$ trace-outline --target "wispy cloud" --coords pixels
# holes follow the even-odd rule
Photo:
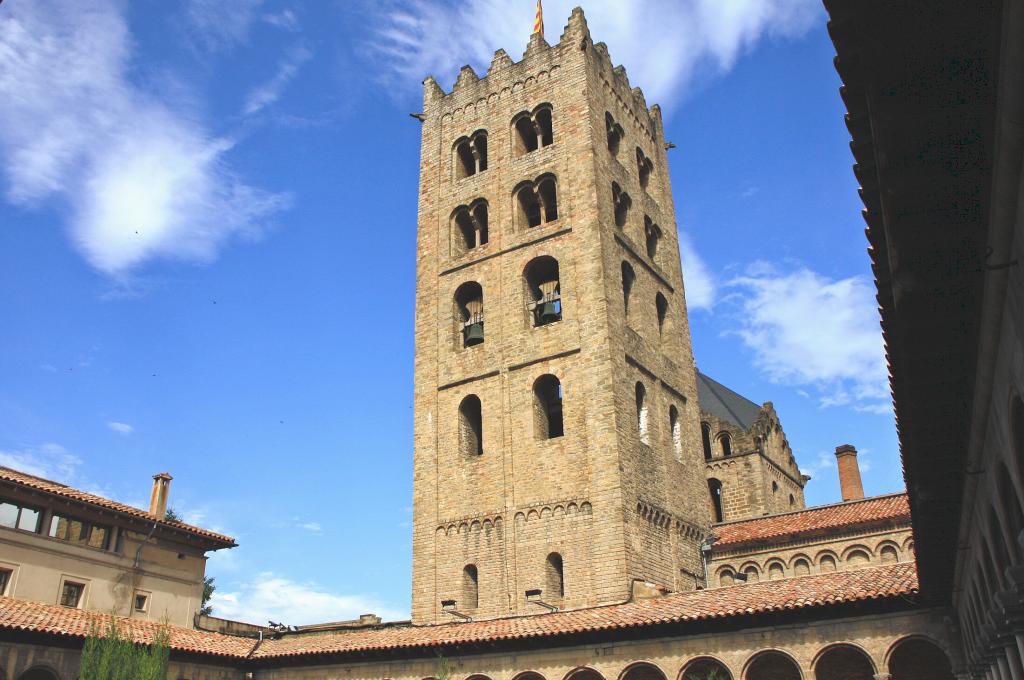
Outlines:
[[[317,522],[307,522],[300,525],[302,529],[314,533],[322,533],[322,525]]]
[[[263,232],[268,216],[288,205],[289,197],[248,186],[231,169],[225,160],[235,141],[209,132],[188,110],[173,107],[134,85],[128,78],[134,39],[114,0],[80,3],[73,0],[57,0],[47,3],[16,3],[0,15],[0,119],[0,148],[6,160],[3,167],[9,202],[31,207],[54,195],[64,197],[70,206],[69,227],[72,242],[94,268],[119,277],[153,258],[170,258],[202,263],[213,259],[222,246],[232,238],[256,238]]]
[[[294,32],[298,31],[300,26],[299,21],[295,13],[290,9],[285,9],[279,12],[267,13],[261,17],[264,22],[277,28],[290,32]]]
[[[83,460],[60,445],[55,443],[44,443],[37,446],[12,450],[0,450],[0,465],[12,468],[25,473],[63,482],[68,482],[75,478],[78,469]]]
[[[680,250],[685,286],[685,296],[688,310],[711,309],[715,301],[716,287],[714,278],[707,266],[694,247],[692,240],[687,234],[681,233],[679,238]]]
[[[586,5],[588,23],[595,40],[606,42],[616,63],[628,64],[632,82],[643,87],[649,102],[666,101],[680,94],[698,72],[727,72],[741,55],[767,37],[803,35],[823,12],[819,0],[647,0],[643,2],[623,2],[619,0],[593,0]],[[409,4],[388,2],[376,14],[377,25],[368,47],[390,75],[410,84],[419,82],[428,73],[450,83],[460,65],[468,63],[485,70],[495,50],[501,47],[516,57],[523,52],[532,28],[532,6],[519,0],[469,0],[459,3],[425,0]],[[549,0],[545,5],[548,42],[556,42],[576,0]]]
[[[134,431],[134,427],[126,423],[112,421],[107,423],[108,428],[119,434],[126,435],[132,434]]]
[[[371,596],[358,594],[352,595],[332,593],[313,582],[301,583],[279,576],[271,572],[264,572],[230,590],[217,589],[212,599],[215,615],[228,618],[262,624],[270,620],[291,625],[300,625],[353,619],[362,614],[373,612],[387,620],[408,618],[408,612],[392,608]]]
[[[259,16],[263,0],[187,0],[184,9],[191,35],[196,42],[208,50],[229,49],[247,41],[253,24]]]
[[[295,77],[303,63],[311,58],[312,52],[304,47],[298,47],[293,50],[281,61],[275,74],[271,79],[262,85],[250,91],[246,98],[243,111],[247,115],[254,114],[277,101],[280,97],[288,83]]]
[[[816,394],[821,407],[843,405],[869,412],[888,413],[889,393],[883,345],[874,298],[874,288],[866,277],[856,277],[834,280],[805,268],[786,271],[763,263],[751,267],[746,275],[735,278],[727,284],[733,293],[729,298],[739,306],[735,316],[738,328],[735,332],[753,352],[753,364],[773,382],[807,389]]]

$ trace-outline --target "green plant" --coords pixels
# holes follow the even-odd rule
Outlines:
[[[451,673],[449,663],[445,657],[439,653],[438,656],[438,669],[434,680],[451,680]]]
[[[214,577],[206,576],[204,580],[202,597],[200,610],[200,614],[208,616],[212,615],[213,611],[213,606],[209,603],[216,589]]]
[[[696,672],[687,674],[684,680],[727,680],[727,676],[723,675],[718,669],[703,670],[703,669]]]
[[[159,628],[151,643],[147,645],[136,644],[122,634],[117,625],[116,618],[112,618],[107,630],[101,630],[99,626],[93,628],[85,641],[81,659],[80,680],[166,680],[169,660],[169,636],[165,627]]]
[[[182,522],[181,516],[172,508],[167,508],[164,519],[171,522]]]

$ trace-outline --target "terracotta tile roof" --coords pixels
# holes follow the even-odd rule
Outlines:
[[[885,521],[905,521],[909,527],[910,513],[906,492],[808,509],[801,511],[727,523],[713,526],[713,532],[717,539],[714,545],[716,549],[736,544],[772,539],[779,544],[793,535],[822,530],[834,530]]]
[[[152,522],[155,518],[144,510],[120,503],[49,480],[31,475],[9,468],[0,466],[0,481],[6,481],[98,507]],[[237,545],[232,537],[183,523],[164,520],[160,518],[157,523],[171,529],[185,532],[208,539],[221,545],[217,547],[232,547]]]
[[[310,634],[290,634],[274,640],[264,640],[252,658],[265,659],[304,655],[337,654],[431,647],[544,637],[754,615],[771,612],[822,607],[843,603],[884,599],[911,594],[917,589],[916,569],[911,562],[852,571],[802,577],[671,595],[657,599],[624,604],[506,619],[430,626],[399,626],[360,630]]]
[[[267,639],[258,645],[253,639],[169,626],[171,648],[176,651],[254,660],[423,648],[547,637],[756,615],[772,612],[819,608],[839,604],[892,598],[914,594],[917,589],[916,568],[911,562],[849,571],[677,594],[657,599],[594,608],[496,620],[428,626],[395,625],[355,630],[283,635],[280,639]],[[95,624],[109,624],[110,615],[0,597],[0,630],[17,630],[83,639]],[[160,623],[117,617],[121,631],[138,643],[152,642]]]
[[[0,597],[0,630],[17,630],[84,639],[95,626],[102,631],[106,629],[112,617],[108,614],[75,609],[4,597]],[[255,645],[256,640],[200,631],[174,626],[166,626],[170,636],[170,647],[176,651],[239,658],[246,657]],[[162,626],[157,622],[117,617],[120,632],[137,643],[149,644]]]

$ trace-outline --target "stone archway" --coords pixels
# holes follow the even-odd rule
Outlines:
[[[732,674],[723,663],[711,657],[702,657],[692,660],[685,665],[680,676],[680,680],[732,680]]]
[[[620,676],[620,680],[667,680],[666,676],[658,667],[651,663],[645,662],[638,662],[629,666]]]
[[[815,680],[873,680],[875,675],[874,666],[871,660],[864,651],[851,645],[835,645],[822,652],[814,666]]]
[[[934,643],[924,638],[909,638],[897,642],[892,649],[889,656],[888,668],[891,675],[891,680],[955,680],[949,660],[944,651]]]
[[[45,667],[34,667],[21,674],[18,678],[18,680],[61,680],[57,673],[49,668]]]
[[[743,680],[802,680],[802,675],[796,662],[787,654],[773,650],[768,650],[757,654],[748,665]]]
[[[564,680],[605,680],[601,673],[589,667],[579,667],[567,673]]]

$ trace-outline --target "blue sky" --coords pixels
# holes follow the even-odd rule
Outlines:
[[[300,624],[376,612],[390,618],[406,616],[409,608],[414,261],[419,131],[420,81],[430,72],[449,88],[460,65],[471,62],[481,74],[499,46],[518,58],[532,30],[533,0],[382,2],[240,0],[120,1],[8,0],[0,6],[0,312],[0,462],[143,506],[154,472],[172,472],[172,504],[187,520],[236,535],[242,547],[211,558],[219,615]],[[824,13],[818,0],[604,0],[584,4],[593,36],[664,111],[683,256],[695,352],[700,369],[757,402],[773,400],[801,466],[814,477],[806,489],[812,505],[839,500],[832,451],[841,442],[858,446],[868,494],[901,490],[902,480],[862,221]],[[573,2],[545,2],[548,39],[556,41]]]

